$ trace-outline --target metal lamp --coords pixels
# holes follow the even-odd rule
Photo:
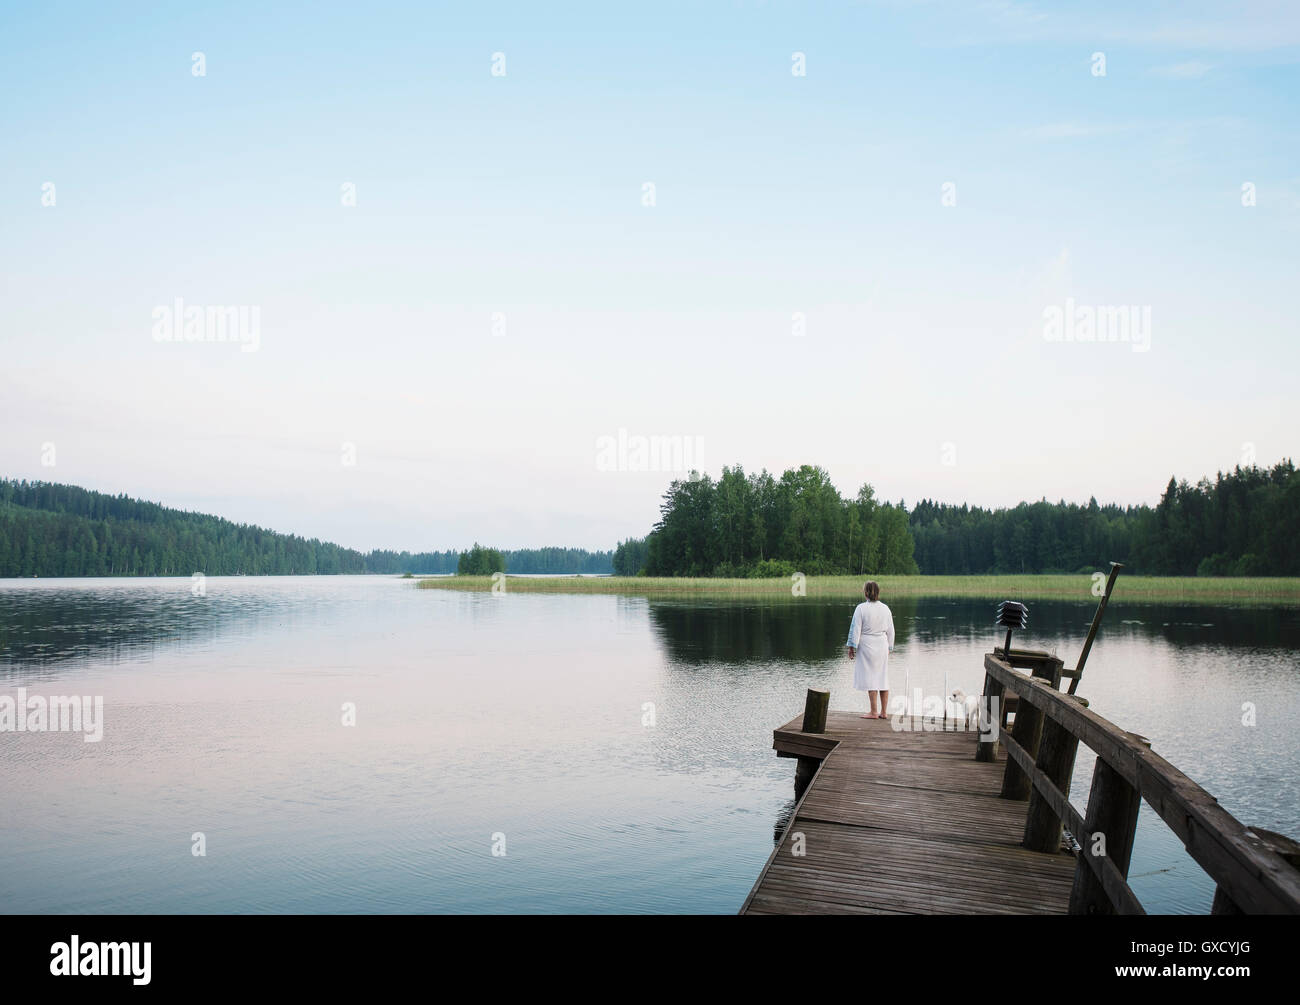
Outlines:
[[[1012,631],[1026,629],[1028,622],[1028,609],[1025,604],[1013,601],[1005,601],[999,604],[997,611],[996,625],[1007,629],[1006,637],[1004,645],[1004,655],[1009,663],[1010,658]]]

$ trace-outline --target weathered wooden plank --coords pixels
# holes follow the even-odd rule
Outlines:
[[[1136,833],[1141,797],[1139,790],[1124,779],[1100,756],[1095,763],[1094,774],[1083,832],[1079,837],[1081,849],[1070,901],[1070,912],[1092,914],[1129,913],[1136,901],[1127,883],[1127,874]],[[1104,867],[1111,864],[1118,873],[1119,881]],[[1094,838],[1099,841],[1094,856]]]
[[[830,711],[820,740],[830,741],[811,783],[801,796],[780,839],[740,912],[762,914],[882,913],[985,914],[1064,913],[1075,865],[1073,855],[1031,853],[1020,846],[1024,823],[1024,806],[999,799],[1004,759],[980,763],[970,759],[971,733],[933,728],[898,731],[891,720],[863,720],[854,713]],[[774,745],[780,750],[807,749],[800,717],[776,731]],[[796,839],[803,854],[794,855]]]
[[[1038,752],[1045,720],[1043,713],[1033,705],[1027,703],[1023,708],[1017,708],[1012,734],[1020,747],[1035,758]],[[1020,800],[1028,799],[1032,790],[1031,773],[1021,768],[1015,760],[1008,760],[1005,769],[1001,794],[1003,799]],[[1043,679],[1054,688],[1059,688],[1062,661],[1053,660],[1034,665],[1032,676]]]
[[[1076,760],[1078,739],[1056,720],[1044,716],[1044,727],[1039,752],[1030,775],[1033,786],[1030,795],[1022,844],[1029,850],[1054,851],[1060,847],[1064,822],[1071,817],[1067,796]],[[1085,699],[1072,695],[1074,701],[1086,703]]]
[[[1016,672],[990,654],[985,657],[986,679],[1015,689],[1090,748],[1129,785],[1134,786],[1182,842],[1190,855],[1241,909],[1249,913],[1275,913],[1294,914],[1300,912],[1300,873],[1218,804],[1217,800],[1174,766],[1116,726],[1042,682]]]
[[[854,712],[813,711],[809,725],[824,726],[824,734],[804,733],[802,715],[775,731],[773,745],[780,755],[798,757],[811,782],[799,796],[786,827],[740,913],[1062,913],[1070,906],[1142,914],[1142,907],[1125,880],[1139,795],[1152,806],[1216,883],[1218,909],[1262,913],[1300,913],[1300,870],[1261,835],[1244,827],[1197,785],[1144,744],[1057,689],[1064,672],[1059,660],[1044,653],[1012,650],[1012,664],[1032,670],[1029,677],[993,655],[985,656],[985,696],[1019,696],[1022,704],[1009,731],[1005,700],[997,716],[997,727],[971,760],[971,731],[944,729],[938,721],[917,719],[864,720]],[[1097,752],[1099,778],[1085,820],[1066,795],[1078,741]],[[1067,825],[1086,852],[1077,856],[1059,851],[1061,824]],[[1088,855],[1094,834],[1106,834],[1108,855]]]

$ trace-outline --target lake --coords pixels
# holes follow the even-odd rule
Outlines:
[[[771,730],[800,712],[808,686],[831,688],[833,708],[866,707],[842,650],[853,602],[817,600],[681,601],[598,595],[495,594],[415,589],[413,582],[381,577],[208,578],[196,597],[190,579],[0,580],[0,694],[104,696],[101,741],[70,732],[0,732],[0,911],[12,913],[405,912],[736,912],[772,848],[774,831],[792,807],[794,762],[771,751]],[[1079,688],[1095,711],[1140,734],[1244,822],[1300,836],[1295,724],[1300,708],[1300,610],[1129,605],[1116,596]],[[891,664],[892,687],[980,689],[983,655],[996,640],[991,600],[923,598],[893,601],[898,645]],[[1213,886],[1145,805],[1130,874],[1133,887],[1150,912],[1207,912]],[[1030,628],[1016,643],[1051,650],[1074,665],[1095,603],[1031,602]],[[1085,802],[1092,758],[1082,747],[1071,799]],[[936,863],[935,882],[959,882],[959,863]],[[1243,726],[1243,703],[1253,703],[1256,724]]]

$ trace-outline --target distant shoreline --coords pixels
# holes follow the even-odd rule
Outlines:
[[[616,594],[667,597],[739,597],[796,598],[791,579],[654,578],[650,577],[517,577],[506,574],[506,592]],[[1074,600],[1095,605],[1092,576],[1084,574],[964,576],[946,575],[878,576],[883,597],[962,597],[1034,600]],[[1227,578],[1119,576],[1111,602],[1263,604],[1300,607],[1300,577]],[[807,576],[803,583],[806,597],[850,600],[860,597],[866,576]],[[454,576],[416,577],[417,588],[479,592],[492,590],[493,580],[488,576]]]

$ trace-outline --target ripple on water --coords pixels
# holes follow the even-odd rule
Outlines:
[[[23,912],[735,912],[793,809],[791,764],[771,752],[771,730],[799,712],[807,687],[829,687],[837,707],[860,707],[841,648],[852,603],[687,603],[598,596],[492,599],[424,591],[379,576],[307,580],[211,579],[205,603],[195,603],[186,580],[0,586],[0,690],[104,694],[106,734],[97,745],[66,734],[0,735],[0,790],[6,797],[0,861],[23,863],[0,879],[0,910]],[[1300,618],[1250,610],[1225,620],[1208,607],[1147,608],[1133,618],[1115,600],[1080,687],[1097,712],[1152,739],[1153,745],[1247,823],[1300,835],[1294,783],[1298,754],[1288,726],[1300,712],[1300,680],[1293,670]],[[987,603],[901,599],[896,664],[916,687],[977,689],[990,636]],[[1131,869],[1135,890],[1153,912],[1205,911],[1213,886],[1154,814],[1143,811]],[[1073,659],[1092,616],[1089,604],[1039,603],[1034,610],[1033,644]],[[1254,729],[1242,729],[1237,706],[1247,697],[1262,711]],[[1090,767],[1082,754],[1072,798],[1086,799]],[[344,703],[355,707],[356,726],[341,724]],[[190,853],[200,832],[208,854]]]

